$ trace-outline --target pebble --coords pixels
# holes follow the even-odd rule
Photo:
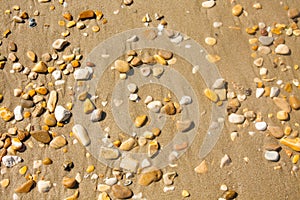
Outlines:
[[[212,86],[212,88],[217,89],[221,89],[225,87],[225,80],[223,78],[219,78],[218,80],[217,78]]]
[[[67,40],[63,39],[58,39],[54,41],[52,45],[53,49],[54,49],[59,51],[64,49],[69,43]]]
[[[91,115],[90,120],[93,122],[97,122],[101,120],[103,115],[103,111],[100,109],[97,109],[93,110],[93,111]]]
[[[285,137],[280,139],[280,143],[285,145],[289,147],[294,150],[299,152],[300,150],[300,139],[299,137],[293,138],[287,138]]]
[[[255,128],[259,131],[265,131],[266,130],[268,126],[267,123],[262,121],[263,122],[256,122],[255,124]]]
[[[262,45],[267,46],[271,45],[273,43],[274,39],[273,37],[265,36],[260,36],[259,39],[259,41]]]
[[[228,118],[228,120],[230,123],[237,124],[242,124],[245,120],[245,116],[243,115],[232,113],[231,113]]]
[[[53,162],[50,158],[46,157],[46,158],[42,160],[42,164],[47,165],[49,165],[53,163]]]
[[[129,100],[132,101],[137,101],[139,99],[138,94],[130,94],[129,96]]]
[[[75,136],[83,146],[88,146],[91,142],[91,141],[88,134],[86,130],[83,126],[79,124],[75,124],[72,129],[73,132]]]
[[[14,22],[19,23],[24,23],[24,21],[21,17],[17,16],[13,16],[13,18]]]
[[[193,123],[191,120],[182,120],[184,121],[180,120],[177,120],[176,123],[176,127],[179,132],[184,132],[188,131],[191,127]]]
[[[161,66],[155,66],[155,68],[154,66],[152,70],[153,72],[153,76],[158,78],[163,74],[164,70],[165,69]]]
[[[148,77],[151,73],[151,68],[146,66],[147,67],[144,67],[140,68],[140,73],[143,75],[141,76]]]
[[[166,60],[168,60],[172,58],[173,57],[173,53],[169,51],[163,50],[159,50],[158,53],[159,56]],[[164,62],[163,63],[164,65]]]
[[[48,72],[48,68],[46,64],[42,61],[40,61],[33,67],[32,71],[38,73],[46,73]]]
[[[223,196],[224,200],[231,200],[236,199],[237,195],[238,195],[235,191],[231,190],[227,190],[229,191],[225,191],[222,196]]]
[[[261,57],[256,59],[255,59],[253,63],[255,66],[260,67],[263,65],[264,61],[265,60]]]
[[[290,8],[288,11],[288,17],[291,19],[298,18],[300,15],[300,13],[298,9],[294,8]]]
[[[281,55],[286,55],[290,53],[290,50],[288,46],[284,44],[279,44],[275,49],[275,53]]]
[[[145,104],[147,104],[153,101],[153,97],[149,96],[147,96],[144,101]]]
[[[179,103],[181,104],[179,105],[187,105],[192,103],[192,100],[190,96],[182,96],[182,97]]]
[[[120,151],[119,153],[118,149],[111,148],[105,147],[101,147],[100,156],[107,160],[113,160],[117,159],[120,155]]]
[[[57,136],[53,138],[49,145],[49,146],[53,148],[58,149],[65,146],[67,144],[67,140],[64,138],[66,137],[64,137],[60,135],[61,136]]]
[[[27,193],[31,190],[35,183],[33,180],[29,180],[27,181],[20,186],[15,189],[15,192],[20,193]]]
[[[131,83],[127,85],[127,88],[130,93],[135,93],[137,90],[137,85],[133,83]]]
[[[157,113],[159,112],[162,106],[162,105],[161,101],[151,101],[151,102],[147,104],[147,108],[151,111]]]
[[[210,100],[213,102],[217,102],[219,100],[217,95],[214,91],[209,89],[210,88],[206,88],[204,91],[205,96]]]
[[[133,0],[123,0],[124,5],[129,6],[133,3]]]
[[[236,5],[232,8],[232,14],[235,16],[240,16],[242,14],[243,10],[243,9],[242,5],[238,4]]]
[[[82,68],[75,70],[74,75],[74,79],[77,80],[88,80],[90,78],[91,74],[91,73],[88,67],[84,67],[86,68]]]
[[[47,113],[46,113],[44,117],[44,122],[47,126],[51,127],[56,126],[57,122],[57,121],[54,114],[52,113],[53,114]]]
[[[294,95],[291,95],[289,98],[289,103],[291,107],[295,110],[298,110],[300,107],[300,99]]]
[[[16,54],[12,52],[8,54],[8,59],[13,62],[16,62],[18,59],[16,55],[14,55]]]
[[[6,155],[2,157],[2,162],[6,167],[10,168],[18,164],[18,163],[22,162],[22,158],[18,156],[16,156]]]
[[[163,190],[165,193],[170,191],[174,191],[175,190],[175,186],[165,186],[163,189]]]
[[[111,189],[112,193],[115,198],[122,199],[127,199],[132,197],[133,195],[133,193],[128,187],[120,185],[113,185]]]
[[[256,88],[256,98],[259,98],[264,94],[265,90],[264,88]]]
[[[147,116],[145,115],[139,115],[141,116],[137,116],[134,123],[137,128],[138,126],[138,128],[143,126],[147,121]]]
[[[268,126],[268,128],[267,128],[270,132],[272,136],[278,139],[282,138],[284,136],[284,132],[283,131],[280,127],[276,126]]]
[[[163,177],[163,181],[166,186],[172,185],[174,180],[177,175],[177,173],[175,172],[168,172],[164,174]]]
[[[35,130],[37,131],[32,131],[31,130],[30,135],[38,141],[42,143],[47,144],[51,141],[51,138],[48,132],[49,131],[43,130]]]
[[[10,183],[10,180],[8,179],[2,179],[0,182],[0,184],[2,188],[6,188]]]
[[[22,116],[23,108],[22,106],[16,106],[16,107],[13,112],[14,112],[14,117],[16,121],[20,121],[23,120],[23,114]]]
[[[266,55],[271,53],[271,48],[267,46],[259,46],[257,50],[259,52],[262,54],[265,54]]]
[[[211,37],[206,37],[205,39],[205,43],[210,46],[212,46],[216,44],[217,40],[215,38]]]
[[[47,104],[47,108],[49,111],[50,112],[54,112],[58,98],[57,96],[58,96],[57,92],[54,90],[53,89],[50,93],[49,98]]]
[[[217,95],[220,101],[225,101],[227,98],[227,92],[225,88],[223,89],[215,89],[214,91]],[[246,95],[244,94],[242,95],[240,94],[237,96],[238,100],[243,101],[246,99]]]
[[[116,60],[114,63],[114,69],[115,69],[121,73],[125,73],[129,71],[130,70],[130,66],[129,65],[126,61],[120,60]]]
[[[60,80],[62,78],[62,74],[60,70],[56,70],[52,72],[52,75],[55,80]]]
[[[232,132],[230,135],[231,140],[234,141],[235,141],[235,140],[238,136],[239,135],[238,132]]]
[[[41,193],[45,193],[50,191],[51,187],[52,186],[50,181],[40,180],[37,182],[37,187],[39,192]]]
[[[158,169],[158,170],[151,168],[144,172],[142,172],[138,180],[138,184],[143,186],[147,186],[154,182],[155,182],[159,181],[162,177],[162,171]]]
[[[194,168],[194,171],[199,174],[204,174],[208,172],[208,169],[207,164],[205,160],[203,160],[198,166]]]
[[[22,64],[18,63],[13,63],[12,68],[14,70],[18,72],[22,71],[24,67],[23,66]]]
[[[27,54],[27,56],[32,62],[36,62],[37,57],[35,53],[32,51],[27,51],[26,56]]]
[[[219,28],[224,24],[221,22],[213,22],[213,27],[215,28]]]
[[[34,107],[34,104],[32,100],[21,99],[20,103],[23,108],[30,108]]]
[[[278,119],[282,121],[284,121],[289,120],[289,116],[288,112],[284,111],[278,111],[276,115],[277,119]]]
[[[280,157],[278,152],[276,151],[265,151],[265,152],[264,156],[266,160],[276,162],[278,161]]]
[[[205,8],[211,8],[215,5],[215,1],[213,0],[210,0],[202,2],[202,7]]]
[[[88,98],[86,98],[83,105],[83,110],[85,114],[89,114],[92,113],[95,108],[95,106],[92,101]]]
[[[120,147],[118,148],[121,150],[126,151],[130,151],[136,144],[136,143],[135,139],[131,138],[128,139],[121,143]]]
[[[82,12],[79,14],[79,15],[78,19],[81,20],[92,19],[96,17],[96,16],[93,10],[86,10]]]
[[[54,113],[55,117],[58,122],[62,122],[67,120],[71,117],[71,113],[70,111],[66,109],[62,106],[58,105],[60,106],[56,106]]]
[[[9,42],[8,47],[9,50],[15,52],[17,51],[17,45],[13,42]]]
[[[220,162],[220,168],[224,168],[223,167],[228,165],[232,162],[230,157],[226,154],[222,157],[222,158]]]
[[[270,94],[270,96],[271,98],[276,97],[279,95],[280,91],[281,90],[277,87],[271,87]]]
[[[159,150],[160,147],[158,142],[155,140],[154,140],[150,142],[148,146],[148,157],[152,158],[156,156],[158,154]]]
[[[63,177],[62,183],[64,186],[65,187],[70,189],[74,188],[77,184],[77,182],[75,178]]]
[[[132,66],[136,67],[144,63],[142,61],[141,59],[137,57],[133,57],[133,58],[130,63]]]
[[[275,98],[274,96],[273,101],[277,107],[286,112],[291,112],[291,107],[287,101],[285,100],[287,99],[276,97]]]
[[[184,197],[185,199],[185,197],[189,197],[190,195],[190,193],[186,190],[182,190],[181,194],[183,198]]]
[[[50,54],[48,53],[44,53],[42,56],[42,60],[45,62],[50,62],[52,58]]]
[[[173,115],[176,114],[176,108],[174,104],[175,103],[169,102],[161,108],[161,113],[169,115]]]

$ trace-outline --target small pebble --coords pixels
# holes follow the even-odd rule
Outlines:
[[[245,119],[244,115],[241,115],[233,113],[229,115],[228,120],[230,123],[239,124],[243,123],[245,120]]]
[[[223,167],[228,165],[232,162],[230,157],[226,154],[222,157],[222,158],[220,162],[220,168],[224,168]]]
[[[211,37],[206,37],[205,39],[205,43],[208,45],[212,46],[216,44],[217,40],[215,38]]]
[[[205,8],[211,8],[216,4],[215,1],[211,0],[206,1],[202,2],[202,7]]]
[[[242,14],[243,10],[243,9],[242,5],[238,4],[236,5],[232,8],[232,14],[235,16],[240,16]]]
[[[50,181],[40,180],[37,182],[37,187],[39,192],[41,193],[45,193],[50,191],[52,185]]]
[[[255,124],[255,128],[260,131],[265,131],[266,130],[268,125],[266,124],[268,123],[261,121],[263,122],[256,122]]]
[[[286,55],[290,53],[290,50],[288,46],[284,44],[279,44],[275,49],[275,53],[281,55]]]
[[[276,162],[279,160],[280,156],[278,152],[276,151],[265,151],[265,152],[264,156],[266,160]]]
[[[88,133],[85,128],[81,125],[79,124],[75,124],[72,129],[73,132],[75,136],[80,142],[83,146],[88,146],[91,142],[90,138],[89,137]]]

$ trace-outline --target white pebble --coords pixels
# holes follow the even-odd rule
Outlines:
[[[192,101],[192,100],[190,96],[182,96],[182,97],[179,103],[181,104],[179,105],[187,105],[193,102]]]
[[[23,107],[19,105],[20,106],[16,106],[16,108],[14,110],[14,117],[16,121],[20,121],[23,120],[23,114],[22,116],[23,108]]]
[[[52,72],[52,75],[55,80],[58,80],[62,78],[62,74],[60,70],[56,70]]]
[[[265,92],[264,88],[256,88],[256,98],[260,98],[264,93]]]
[[[136,92],[137,88],[137,85],[133,83],[131,83],[127,85],[127,88],[130,93],[132,93]]]
[[[256,122],[255,124],[255,128],[260,131],[263,131],[267,129],[267,123],[265,122]]]

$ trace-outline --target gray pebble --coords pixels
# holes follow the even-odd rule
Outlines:
[[[265,46],[268,46],[272,44],[274,39],[273,37],[265,36],[260,36],[259,39],[260,43]]]
[[[266,160],[276,162],[279,160],[280,156],[278,152],[276,151],[266,151],[264,156]]]

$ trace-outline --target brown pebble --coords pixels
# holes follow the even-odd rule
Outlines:
[[[32,62],[36,62],[37,57],[35,53],[32,51],[27,51],[26,56],[27,54],[27,56]]]
[[[19,130],[16,131],[18,132],[17,135],[18,139],[21,141],[25,141],[30,135],[31,134],[27,131]]]
[[[164,106],[161,108],[161,113],[164,113],[168,115],[172,115],[176,114],[176,109],[173,103],[171,102],[168,103]]]
[[[284,132],[283,131],[280,127],[276,126],[268,126],[267,130],[268,129],[270,131],[271,135],[278,139],[282,138],[284,136]]]
[[[71,21],[73,19],[72,15],[68,12],[67,12],[63,14],[63,16],[66,20]]]
[[[240,16],[242,14],[243,10],[243,9],[242,5],[238,4],[236,5],[232,8],[232,14],[235,16]]]
[[[51,114],[47,113],[46,115],[45,113],[44,119],[44,123],[49,126],[51,127],[56,126],[57,122],[57,121],[53,113]]]
[[[288,16],[291,20],[292,19],[296,18],[300,16],[300,14],[299,10],[295,8],[292,8],[288,10]]]
[[[70,189],[74,188],[77,184],[77,182],[75,178],[63,177],[62,183],[65,187]]]
[[[153,169],[147,169],[150,171],[142,172],[142,173],[139,178],[138,183],[139,184],[143,186],[147,186],[151,184],[152,182],[156,182],[160,180],[162,176],[162,171],[158,169],[159,170]]]
[[[153,135],[156,137],[160,135],[161,131],[159,128],[153,128],[152,131]]]
[[[11,144],[11,139],[12,138],[8,137],[4,140],[4,143],[3,148],[7,149]]]
[[[7,149],[3,148],[1,149],[0,150],[0,160],[2,160],[2,159],[6,154],[7,156]]]
[[[277,151],[281,150],[281,146],[279,144],[269,143],[271,144],[266,144],[264,145],[264,149],[268,151]]]
[[[27,193],[31,190],[35,183],[33,180],[29,180],[27,181],[17,188],[16,187],[15,192],[20,193]]]
[[[159,50],[158,53],[158,55],[167,60],[171,59],[173,57],[173,53],[169,51],[163,50]]]
[[[289,120],[289,116],[288,112],[284,111],[278,111],[276,115],[277,119],[278,119],[282,121],[284,121]]]
[[[53,163],[53,162],[50,158],[46,157],[47,158],[43,159],[42,163],[45,165],[49,165]]]
[[[285,42],[284,38],[280,37],[279,37],[275,39],[273,43],[276,48],[279,44],[284,44]]]
[[[94,12],[95,11],[90,10],[88,10],[81,12],[79,15],[79,20],[83,20],[96,18],[94,17],[96,16]]]
[[[140,58],[136,57],[135,57],[131,60],[130,64],[135,67],[141,65],[143,63]]]
[[[194,170],[195,172],[199,174],[203,174],[207,173],[208,169],[207,165],[205,160],[203,160]]]
[[[48,53],[44,53],[42,56],[42,60],[45,62],[50,62],[52,58],[50,54]]]
[[[22,19],[28,19],[29,18],[28,13],[24,11],[24,12],[21,13],[20,16]]]
[[[9,43],[8,47],[10,51],[16,52],[17,50],[17,45],[13,42],[9,42]]]
[[[137,128],[138,126],[138,128],[143,126],[147,121],[147,116],[146,115],[142,115],[137,117],[136,118],[134,123]]]
[[[18,60],[18,59],[14,52],[10,52],[8,55],[8,59],[13,62],[19,61]]]
[[[234,191],[232,190],[227,190],[229,191],[225,191],[223,194],[223,198],[225,198],[227,200],[231,200],[236,198],[238,194]]]
[[[49,131],[42,130],[38,130],[36,131],[32,131],[30,132],[31,136],[37,140],[38,141],[42,143],[47,144],[51,141],[51,138],[48,132]]]
[[[125,186],[119,185],[115,184],[117,185],[113,185],[111,189],[112,191],[113,196],[118,199],[127,199],[132,197],[133,193],[129,188]]]
[[[291,107],[295,110],[298,110],[300,107],[300,99],[298,99],[295,95],[291,95],[289,98],[289,103]]]
[[[86,62],[86,66],[91,67],[95,67],[95,64],[91,62]]]

